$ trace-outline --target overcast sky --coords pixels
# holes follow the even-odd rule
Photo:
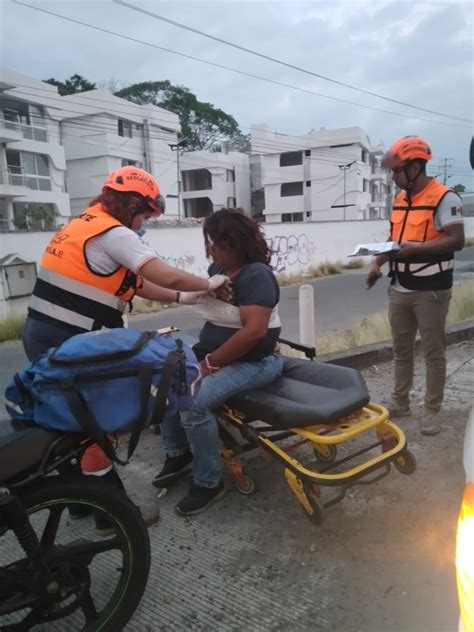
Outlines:
[[[305,135],[310,129],[360,126],[374,143],[390,144],[393,139],[406,134],[421,134],[431,143],[436,164],[446,157],[453,159],[448,184],[464,183],[468,189],[474,190],[474,183],[468,167],[468,150],[472,129],[472,124],[412,109],[358,92],[237,50],[144,15],[108,0],[23,1],[55,12],[164,47],[318,93],[402,114],[396,116],[290,89],[214,67],[87,28],[13,3],[9,0],[1,0],[1,64],[41,80],[52,76],[60,80],[77,73],[95,82],[116,79],[119,87],[140,81],[165,79],[189,87],[200,99],[215,104],[236,118],[245,134],[252,124],[267,122],[275,131],[295,135]],[[226,1],[158,1],[128,0],[137,6],[324,76],[413,105],[462,118],[473,119],[473,2],[405,1],[364,0],[293,2]]]

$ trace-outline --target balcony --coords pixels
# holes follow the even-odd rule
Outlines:
[[[18,121],[10,121],[0,118],[0,142],[4,143],[17,142],[25,139],[43,142],[48,142],[48,135],[46,129],[41,127],[33,126],[17,122]]]
[[[32,191],[51,192],[51,177],[34,174],[24,174],[22,167],[7,165],[7,167],[0,167],[0,196],[11,198],[30,196]]]
[[[380,180],[385,181],[387,177],[387,172],[383,169],[379,167],[376,167],[371,169],[370,179],[373,180]]]

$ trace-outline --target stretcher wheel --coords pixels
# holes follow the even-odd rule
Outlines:
[[[337,447],[332,444],[323,444],[320,446],[324,448],[325,454],[323,454],[315,448],[313,448],[315,456],[318,461],[322,463],[330,463],[334,461],[337,455]]]
[[[325,513],[324,506],[321,500],[317,498],[313,492],[306,489],[305,492],[306,496],[311,507],[312,513],[310,514],[305,507],[304,510],[311,522],[317,525],[321,525],[324,521]]]
[[[414,454],[410,450],[406,449],[401,452],[398,457],[393,460],[393,463],[396,469],[403,474],[408,475],[412,474],[416,471],[417,467],[417,462]]]
[[[254,480],[249,476],[244,474],[242,478],[239,482],[234,482],[234,486],[237,492],[243,495],[250,495],[254,493],[256,488]]]

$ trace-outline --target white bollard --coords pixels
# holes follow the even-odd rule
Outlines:
[[[314,289],[312,285],[305,284],[300,286],[299,291],[299,310],[300,332],[300,343],[311,347],[315,346],[315,329],[314,306]]]

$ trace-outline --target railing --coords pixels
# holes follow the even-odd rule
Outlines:
[[[20,186],[27,187],[26,176],[22,172],[21,167],[15,167],[11,166],[6,168],[0,168],[0,184],[6,184],[14,186]]]
[[[16,131],[20,131],[25,139],[33,140],[43,142],[48,142],[48,137],[47,130],[41,127],[33,126],[21,123],[14,121],[10,121],[0,118],[0,127],[7,129]]]
[[[9,166],[0,168],[0,184],[7,184],[13,186],[25,187],[34,190],[47,191],[51,191],[51,178],[46,176],[39,176],[35,174],[24,174],[21,167],[13,166]]]

